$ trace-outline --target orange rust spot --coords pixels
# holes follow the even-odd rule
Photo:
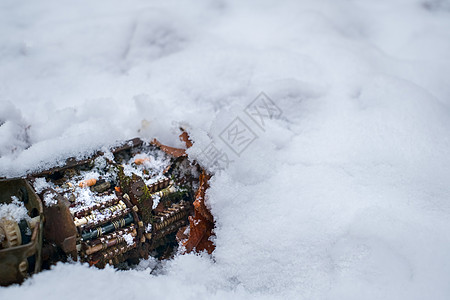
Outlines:
[[[140,165],[147,161],[150,161],[150,158],[146,157],[147,158],[136,158],[134,161],[134,162],[136,165]]]
[[[79,187],[89,187],[95,185],[97,181],[97,180],[93,178],[91,179],[84,180],[79,183]]]
[[[114,188],[116,192],[120,193],[121,192],[121,188],[118,186],[117,186]]]
[[[91,260],[88,262],[90,266],[92,266],[100,262],[100,260],[98,259],[96,260]]]

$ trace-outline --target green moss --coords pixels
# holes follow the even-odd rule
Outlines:
[[[119,185],[121,189],[124,193],[129,193],[130,191],[130,190],[132,179],[131,177],[125,175],[123,166],[119,165],[116,166],[119,181]]]
[[[143,193],[142,195],[138,200],[142,217],[142,220],[147,223],[153,223],[152,206],[153,204],[151,192],[145,184],[142,189]]]

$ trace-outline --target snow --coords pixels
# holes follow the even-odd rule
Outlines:
[[[51,192],[45,192],[43,196],[43,200],[44,204],[46,207],[50,207],[56,205],[58,202],[56,198],[57,195],[55,193]]]
[[[164,178],[163,172],[166,169],[170,162],[170,158],[162,152],[158,150],[156,151],[147,150],[146,153],[141,153],[137,154],[130,158],[128,162],[123,165],[124,174],[130,177],[134,174],[144,179],[145,185],[150,185]],[[142,164],[135,164],[135,159],[145,159],[149,159],[142,162]],[[153,155],[151,161],[149,155]],[[145,174],[147,171],[150,176]]]
[[[126,234],[123,236],[128,246],[132,246],[134,243],[134,237],[129,233],[130,234]]]
[[[168,145],[179,146],[178,126],[186,127],[195,143],[188,153],[216,172],[206,198],[216,220],[214,255],[182,255],[163,263],[150,262],[130,271],[99,270],[74,263],[60,264],[27,280],[23,285],[0,289],[0,299],[41,297],[76,299],[99,294],[102,298],[161,298],[394,299],[450,299],[450,234],[450,84],[450,2],[446,0],[369,0],[225,1],[126,1],[69,2],[45,0],[37,2],[4,0],[0,6],[0,176],[12,177],[60,164],[69,156],[84,157],[101,148],[137,136],[148,139],[155,138]],[[221,139],[221,133],[238,117],[254,132],[256,138],[239,156]],[[282,112],[259,127],[244,110],[263,91]],[[210,164],[206,149],[212,145],[232,161],[222,170]]]
[[[28,216],[26,206],[25,208],[24,203],[19,200],[16,196],[12,196],[11,199],[11,203],[4,203],[0,204],[0,220],[4,219],[9,220],[13,220],[17,222],[19,222],[24,219],[28,220],[32,219]]]
[[[39,194],[46,189],[50,188],[54,188],[54,186],[51,182],[47,182],[45,178],[43,177],[39,177],[41,178],[36,178],[34,182],[33,183],[33,187],[36,192],[37,193]]]

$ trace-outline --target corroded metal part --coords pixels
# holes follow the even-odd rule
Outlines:
[[[2,238],[1,244],[2,248],[9,248],[21,245],[22,243],[22,238],[19,226],[17,222],[13,220],[5,219],[1,219],[0,222],[0,235]]]
[[[124,218],[117,219],[110,222],[102,226],[97,227],[89,231],[82,233],[81,236],[82,240],[87,240],[99,237],[103,235],[128,225],[132,223],[134,220],[131,214],[127,214]]]
[[[155,226],[154,226],[156,231],[159,231],[175,222],[187,217],[189,210],[189,205],[183,201],[179,204],[174,204],[170,207],[164,211],[158,213],[156,218]]]
[[[137,236],[137,232],[134,225],[123,229],[113,233],[105,236],[92,242],[91,245],[87,244],[87,247],[84,252],[88,255],[101,251],[116,245],[125,241],[125,235],[129,234],[133,238]]]
[[[169,178],[164,178],[148,186],[148,189],[150,193],[154,193],[167,187],[170,185],[171,181]]]
[[[108,207],[115,205],[119,202],[119,198],[113,198],[115,199],[107,200],[101,203],[97,203],[91,206],[83,208],[83,209],[74,213],[73,214],[75,218],[81,218],[89,214],[94,210],[102,209]]]
[[[62,195],[57,195],[57,204],[50,206],[44,206],[44,213],[46,217],[46,220],[44,228],[44,236],[46,241],[54,244],[60,248],[64,253],[69,254],[76,260],[76,245],[77,231],[71,214],[69,208],[70,203]]]
[[[30,217],[34,218],[34,227],[29,242],[25,243],[22,240],[20,245],[13,246],[9,248],[0,249],[0,285],[7,285],[13,283],[20,283],[28,276],[28,272],[33,273],[39,272],[41,268],[41,253],[42,245],[43,225],[44,217],[42,203],[27,181],[23,179],[10,179],[8,180],[0,180],[0,203],[11,203],[11,196],[15,197],[24,203]]]
[[[106,223],[110,220],[118,218],[126,215],[132,210],[127,207],[123,201],[119,201],[118,203],[102,209],[97,211],[98,213],[103,214],[109,214],[108,219],[97,219],[97,215],[93,213],[85,216],[81,218],[74,218],[74,223],[76,227],[80,227],[83,231],[93,227]]]
[[[151,255],[161,259],[170,257],[180,242],[175,237],[189,225],[195,236],[184,236],[183,244],[189,252],[193,249],[213,251],[207,241],[212,233],[213,219],[204,203],[204,192],[207,187],[205,174],[199,181],[200,167],[188,160],[184,149],[165,146],[155,140],[150,143],[135,139],[111,150],[112,155],[98,152],[88,159],[78,160],[68,159],[64,166],[32,174],[27,177],[29,182],[43,184],[47,187],[37,195],[26,180],[22,180],[20,186],[8,179],[7,187],[0,185],[0,201],[16,193],[25,204],[32,196],[38,204],[37,208],[26,205],[31,217],[39,217],[28,224],[33,230],[33,236],[27,245],[12,236],[7,240],[12,242],[10,249],[0,249],[0,284],[19,282],[28,275],[40,270],[41,266],[47,268],[59,261],[66,261],[70,258],[94,265],[101,268],[108,264],[138,263],[140,258],[147,258]],[[165,163],[155,171],[149,170],[156,159],[161,159]],[[13,231],[0,224],[0,234]],[[12,267],[4,267],[3,261],[10,262]],[[35,257],[35,263],[27,259],[30,255]],[[192,144],[185,133],[185,142]],[[195,191],[193,187],[200,186],[200,190]],[[40,197],[45,200],[45,207],[41,202]],[[44,227],[44,214],[46,219]]]

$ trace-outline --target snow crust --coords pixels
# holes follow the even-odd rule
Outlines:
[[[230,156],[232,163],[213,177],[206,199],[216,219],[216,249],[213,255],[183,255],[162,264],[152,261],[130,271],[100,270],[77,264],[60,264],[27,280],[22,286],[0,288],[0,299],[27,299],[31,297],[59,299],[100,298],[181,298],[254,299],[450,299],[450,258],[450,2],[446,0],[381,0],[219,1],[206,0],[194,1],[24,1],[4,0],[0,2],[0,177],[22,176],[28,172],[60,164],[69,156],[84,157],[96,150],[133,137],[156,138],[167,145],[178,146],[178,126],[187,128],[196,144],[188,152],[206,166],[210,164],[203,154],[211,142]],[[219,136],[237,116],[258,136],[240,155],[235,155]],[[243,111],[263,91],[283,113],[279,118],[267,119],[263,131]]]
[[[9,220],[13,220],[17,222],[18,224],[22,219],[28,220],[32,219],[27,215],[27,210],[23,202],[20,201],[16,196],[12,196],[11,198],[12,202],[7,204],[5,203],[0,204],[0,220],[4,219]]]
[[[134,243],[134,238],[131,234],[127,234],[123,236],[128,246],[132,246]]]

